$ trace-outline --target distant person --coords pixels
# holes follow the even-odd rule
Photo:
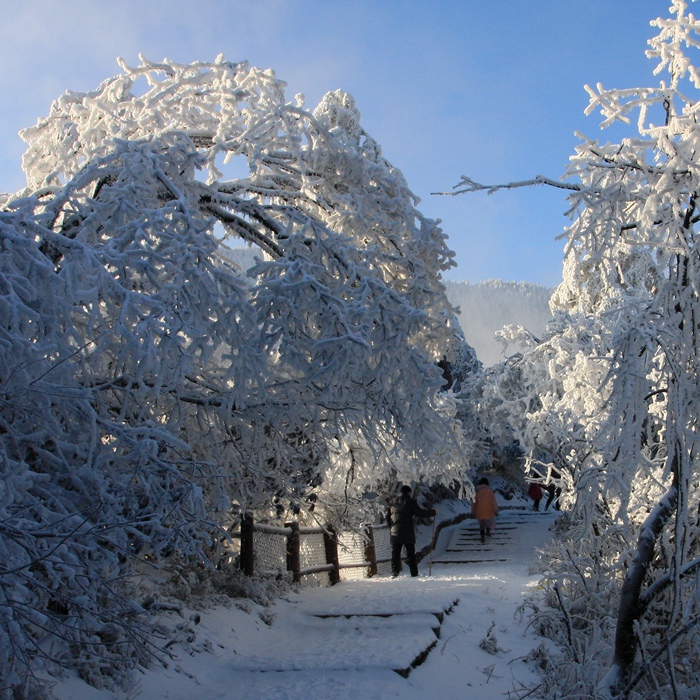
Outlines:
[[[405,485],[400,488],[400,493],[391,503],[387,516],[387,520],[390,527],[392,557],[391,561],[392,569],[392,577],[396,578],[402,570],[402,563],[401,559],[402,549],[405,548],[408,565],[412,577],[418,576],[418,570],[415,549],[416,536],[415,536],[414,517],[427,518],[437,515],[436,509],[425,510],[421,508],[412,496],[411,486]]]
[[[537,482],[532,482],[529,487],[528,492],[529,497],[533,499],[533,511],[539,511],[540,501],[542,500],[543,494],[542,487]]]
[[[476,489],[474,501],[472,505],[472,515],[478,520],[480,531],[481,544],[485,543],[486,536],[491,536],[491,530],[495,525],[498,512],[498,507],[495,494],[493,490],[490,486],[487,477],[482,477],[479,482]]]

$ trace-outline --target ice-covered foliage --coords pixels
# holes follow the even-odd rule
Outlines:
[[[493,371],[488,387],[493,410],[505,412],[529,453],[531,466],[537,470],[538,450],[550,467],[569,474],[577,496],[565,540],[553,547],[546,572],[553,614],[539,619],[543,626],[566,650],[551,666],[541,693],[546,697],[684,698],[697,696],[700,660],[698,603],[700,462],[700,369],[698,332],[700,273],[697,234],[700,187],[700,128],[697,121],[700,74],[696,68],[700,26],[683,0],[673,1],[670,18],[653,21],[659,31],[646,55],[658,61],[655,74],[666,74],[658,87],[623,90],[590,89],[589,113],[601,109],[605,126],[636,116],[637,133],[615,145],[584,138],[571,162],[563,184],[536,177],[530,184],[555,184],[570,190],[572,224],[568,229],[563,282],[552,298],[557,317],[541,340]],[[462,190],[517,188],[525,183],[485,187],[465,177]]]
[[[471,463],[474,468],[502,469],[516,480],[523,479],[519,473],[522,454],[518,441],[525,437],[515,429],[511,419],[516,415],[526,427],[532,424],[528,414],[520,406],[505,405],[507,398],[499,396],[494,381],[506,366],[492,367],[505,357],[511,356],[508,372],[517,364],[523,350],[537,344],[542,337],[551,315],[549,304],[552,290],[540,285],[490,280],[482,283],[446,282],[448,299],[458,308],[458,316],[464,339],[458,353],[453,353],[449,361],[455,391],[458,397],[458,415],[470,447]]]
[[[452,315],[439,274],[453,264],[442,230],[421,215],[401,173],[383,158],[379,147],[363,130],[351,96],[330,92],[313,112],[284,100],[283,85],[272,73],[219,59],[211,63],[182,64],[141,62],[86,94],[68,92],[53,103],[49,116],[23,132],[28,189],[7,200],[0,216],[0,448],[2,455],[0,490],[0,673],[2,694],[21,693],[31,663],[78,665],[93,682],[107,683],[148,654],[148,638],[136,623],[153,603],[136,603],[129,574],[165,570],[186,587],[207,576],[220,560],[225,532],[241,509],[297,507],[313,496],[319,514],[356,514],[362,493],[388,478],[447,483],[461,479],[466,467],[453,400],[440,394],[443,380],[437,361],[456,341]],[[260,259],[246,275],[228,260],[222,247],[231,238],[255,246]]]
[[[600,684],[600,692],[619,697],[656,697],[667,692],[677,697],[697,686],[696,670],[700,659],[697,630],[700,613],[694,571],[700,551],[697,535],[700,464],[698,459],[700,366],[698,357],[697,318],[699,312],[700,270],[696,228],[700,187],[700,164],[697,155],[700,138],[697,117],[699,77],[686,50],[697,50],[699,25],[682,0],[671,6],[672,18],[654,21],[660,32],[650,43],[649,57],[659,61],[655,72],[668,74],[658,87],[630,90],[590,89],[590,112],[599,108],[608,124],[637,112],[637,135],[618,144],[602,144],[585,139],[573,158],[567,175],[578,179],[582,187],[570,197],[575,220],[569,229],[564,283],[555,296],[557,303],[578,315],[598,317],[609,327],[612,362],[606,381],[610,394],[605,406],[607,415],[594,439],[591,460],[578,485],[582,493],[596,494],[595,503],[603,515],[595,521],[604,534],[619,530],[628,543],[615,563],[620,586],[612,666]]]
[[[473,377],[474,386],[469,395],[475,412],[486,426],[495,444],[505,446],[516,440],[523,452],[526,477],[555,485],[561,491],[561,502],[570,505],[575,495],[574,485],[579,479],[584,462],[590,458],[590,445],[606,413],[604,382],[610,363],[605,336],[593,321],[582,325],[572,324],[569,317],[559,315],[548,324],[543,334],[538,338],[522,327],[506,327],[499,334],[504,344],[521,349],[505,361]]]

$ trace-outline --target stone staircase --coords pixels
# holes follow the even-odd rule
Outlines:
[[[441,635],[441,628],[445,615],[450,614],[459,601],[456,600],[446,608],[434,606],[430,611],[418,612],[391,612],[381,613],[317,614],[318,618],[332,621],[340,635],[346,630],[349,639],[356,639],[357,631],[361,629],[365,639],[371,638],[373,643],[378,642],[378,648],[386,652],[387,658],[381,658],[384,654],[374,654],[373,665],[389,668],[406,679],[411,671],[422,663],[435,646]],[[354,660],[347,644],[340,647],[344,650],[342,668],[362,668],[362,659]],[[397,648],[397,639],[401,641],[399,646],[404,648]]]
[[[480,539],[479,525],[476,520],[470,518],[444,531],[432,557],[432,564],[480,564],[511,561],[516,557],[524,542],[527,543],[530,528],[546,527],[557,514],[550,512],[535,512],[530,509],[502,507],[495,526],[483,545]]]
[[[443,621],[460,601],[447,591],[438,599],[421,600],[421,593],[427,582],[421,580],[404,577],[394,581],[365,579],[346,583],[336,589],[320,589],[293,610],[294,631],[303,642],[292,649],[277,647],[278,640],[270,634],[260,646],[253,639],[248,649],[237,654],[232,666],[238,673],[249,674],[248,682],[256,683],[262,680],[260,674],[274,674],[276,681],[299,682],[300,676],[312,676],[320,672],[327,673],[392,671],[405,678],[425,660],[440,638]],[[367,602],[367,587],[373,588],[371,606]]]
[[[538,513],[522,508],[502,506],[495,528],[485,544],[481,545],[477,521],[470,518],[444,528],[440,533],[431,563],[439,567],[428,575],[428,558],[420,562],[421,577],[412,578],[406,573],[394,580],[386,576],[344,582],[332,588],[307,589],[302,598],[294,601],[281,601],[275,606],[287,608],[280,618],[292,632],[275,633],[281,623],[273,620],[270,628],[248,636],[244,648],[238,648],[228,667],[248,700],[282,700],[307,696],[357,700],[375,696],[379,687],[385,694],[380,697],[400,697],[405,690],[400,684],[441,644],[452,638],[448,632],[444,642],[440,641],[444,622],[459,603],[455,587],[441,579],[439,565],[476,564],[475,571],[520,557],[526,562],[532,555],[533,544],[556,517],[556,513]],[[290,637],[298,640],[298,644],[288,647]],[[348,694],[347,688],[355,688],[356,692]],[[364,690],[357,690],[359,682]]]

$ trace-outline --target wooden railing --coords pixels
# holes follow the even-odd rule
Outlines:
[[[240,533],[240,568],[247,576],[270,574],[290,576],[293,582],[301,582],[304,577],[327,573],[331,586],[344,578],[357,578],[357,572],[362,577],[370,577],[378,573],[379,565],[390,562],[389,532],[386,525],[367,526],[363,532],[344,533],[338,534],[332,528],[312,527],[301,527],[296,521],[277,526],[255,522],[251,514],[242,518]]]

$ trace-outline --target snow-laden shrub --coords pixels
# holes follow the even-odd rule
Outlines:
[[[576,524],[568,513],[560,518],[555,539],[544,548],[534,572],[541,575],[540,589],[523,607],[534,629],[556,644],[543,646],[535,658],[542,681],[537,696],[551,700],[563,697],[606,697],[600,686],[609,671],[609,660],[614,651],[621,588],[634,555],[638,528],[633,528],[631,537],[627,529],[609,522],[604,537],[594,531],[586,532],[582,522]],[[698,622],[697,583],[694,576],[681,576],[678,599],[667,573],[673,548],[667,536],[662,540],[657,557],[648,571],[650,585],[641,601],[642,610],[635,631],[640,643],[642,663],[622,696],[635,700],[672,697],[693,698],[700,680],[700,651],[695,634],[688,634]],[[687,610],[682,620],[674,619],[676,605]],[[597,521],[596,529],[603,527],[604,519]]]

